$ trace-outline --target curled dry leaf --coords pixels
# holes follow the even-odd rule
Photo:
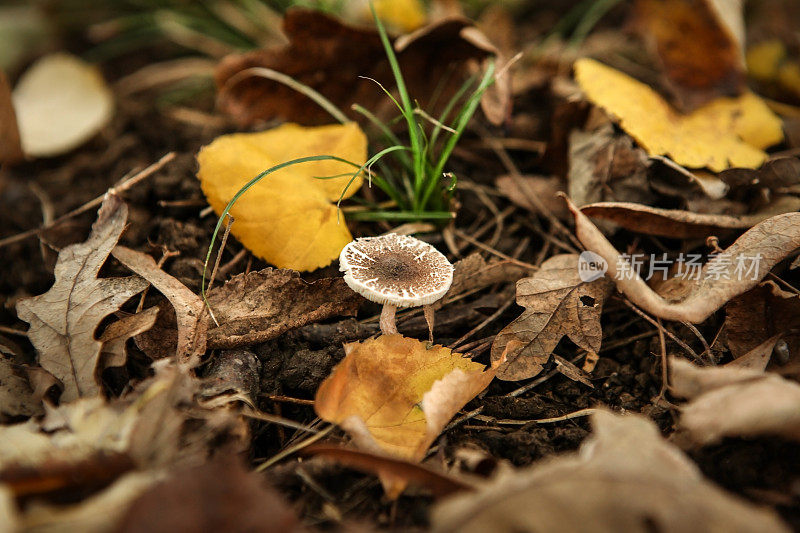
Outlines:
[[[289,40],[289,45],[225,57],[218,67],[215,78],[220,92],[219,105],[243,126],[277,118],[306,125],[317,125],[329,122],[330,116],[305,96],[279,83],[258,76],[242,74],[248,69],[262,67],[285,74],[322,94],[338,108],[355,119],[362,116],[350,110],[353,104],[358,104],[380,116],[396,112],[385,94],[370,81],[359,76],[374,78],[390,90],[394,87],[388,61],[376,30],[352,27],[318,11],[292,9],[287,12],[283,21],[283,30]],[[437,93],[440,107],[462,85],[464,76],[431,75],[447,72],[450,65],[461,75],[469,62],[495,53],[494,47],[463,34],[462,30],[473,27],[467,19],[449,18],[420,29],[410,38],[405,39],[402,51],[398,51],[398,60],[411,97],[431,115],[437,116],[440,109],[428,108]],[[503,109],[503,119],[508,112]]]
[[[354,316],[363,300],[358,294],[349,289],[341,277],[321,279],[310,283],[303,280],[297,271],[267,268],[263,270],[235,276],[221,287],[210,292],[208,296],[209,303],[220,326],[210,329],[208,336],[208,345],[212,348],[234,348],[267,341],[295,328],[336,316]]]
[[[109,193],[104,200],[87,241],[69,246],[60,251],[55,268],[55,282],[46,294],[20,300],[17,304],[18,317],[30,324],[29,338],[39,354],[39,364],[62,382],[64,389],[60,401],[69,402],[83,396],[92,396],[101,392],[97,376],[97,365],[103,343],[95,338],[94,332],[105,317],[114,312],[133,295],[144,290],[148,282],[137,276],[122,278],[97,278],[98,272],[122,233],[127,219],[127,205],[118,197]]]
[[[126,344],[127,340],[148,330],[155,324],[158,312],[158,307],[151,307],[136,314],[127,316],[108,326],[99,339],[103,343],[101,354],[103,360],[101,364],[104,368],[124,366],[127,360],[127,353]]]
[[[690,398],[689,402],[681,408],[677,439],[688,445],[703,446],[715,443],[726,437],[778,436],[794,440],[800,440],[800,384],[757,369],[727,366],[704,368],[674,357],[671,361],[671,387],[675,395]]]
[[[359,447],[373,453],[383,453],[414,461],[419,461],[453,415],[487,386],[494,376],[494,369],[484,370],[484,366],[466,359],[460,354],[438,345],[428,348],[426,343],[396,335],[386,335],[363,342],[346,345],[347,355],[318,389],[315,400],[315,410],[321,418],[339,425],[347,431]],[[405,483],[391,476],[383,476],[382,481],[389,497],[396,498],[405,487]]]
[[[670,88],[684,109],[690,110],[721,96],[737,96],[746,88],[744,58],[742,50],[744,31],[742,0],[637,0],[636,7],[640,31],[660,58]]]
[[[600,319],[603,304],[611,289],[611,283],[604,277],[586,282],[580,280],[577,254],[563,254],[548,259],[534,275],[517,282],[517,303],[527,309],[497,335],[491,349],[491,360],[495,363],[505,360],[497,369],[497,378],[505,380],[519,380],[538,375],[563,336],[567,336],[580,347],[592,353],[598,353],[602,338]]]
[[[586,248],[602,257],[609,269],[607,275],[613,278],[618,289],[635,304],[647,312],[664,319],[697,323],[702,322],[731,299],[754,287],[778,263],[800,246],[800,213],[788,213],[770,218],[758,224],[746,232],[729,247],[706,263],[699,274],[699,278],[686,298],[679,302],[669,302],[654,292],[633,270],[629,263],[578,208],[565,197],[569,208],[575,219],[575,229],[577,237]],[[754,269],[748,275],[744,275],[750,267]]]
[[[23,151],[26,155],[36,157],[48,157],[63,154],[79,146],[92,137],[109,122],[113,115],[113,95],[97,68],[74,56],[60,53],[42,57],[22,76],[12,94]]]
[[[638,415],[617,415],[599,409],[592,416],[593,434],[582,445],[577,454],[568,454],[499,476],[474,492],[456,496],[435,505],[432,518],[433,531],[467,533],[489,531],[501,533],[521,531],[565,531],[634,532],[737,531],[788,532],[788,528],[771,509],[761,508],[727,493],[705,480],[693,462],[676,447],[663,439],[654,423]]]
[[[569,136],[569,170],[567,176],[568,194],[579,205],[610,199],[641,202],[646,203],[650,202],[655,198],[649,187],[646,164],[648,158],[643,150],[635,146],[631,138],[627,135],[615,132],[612,124],[604,118],[604,124],[596,130],[592,131],[573,130]]]
[[[626,229],[639,233],[680,239],[695,238],[703,238],[721,233],[747,229],[765,218],[747,216],[738,217],[716,214],[705,214],[682,210],[657,208],[641,204],[625,202],[600,202],[581,206],[581,210],[586,216],[610,221]]]
[[[150,282],[162,294],[167,298],[174,308],[178,323],[178,345],[176,351],[176,356],[180,362],[192,361],[199,362],[194,358],[206,351],[206,331],[208,327],[203,300],[179,281],[160,269],[152,257],[144,253],[121,246],[117,246],[111,252],[115,259]]]
[[[757,95],[748,92],[737,98],[720,98],[686,115],[679,114],[659,95],[646,85],[616,70],[591,59],[580,59],[574,65],[576,79],[590,101],[604,109],[618,120],[622,128],[628,133],[651,155],[668,155],[678,164],[691,168],[705,167],[717,172],[733,167],[757,168],[767,159],[763,149],[783,141],[782,122]]]
[[[363,180],[361,174],[347,187],[348,182],[356,168],[338,161],[325,160],[292,165],[270,174],[239,198],[230,212],[235,220],[230,232],[255,255],[281,268],[309,271],[329,265],[352,238],[342,216],[334,204],[343,193],[346,199],[357,192]],[[204,194],[218,215],[244,184],[262,172],[274,166],[297,158],[321,155],[334,155],[359,165],[365,162],[367,155],[367,138],[355,123],[308,128],[288,123],[264,132],[224,135],[202,148],[198,155],[198,174]],[[316,179],[330,176],[342,176],[332,179]]]

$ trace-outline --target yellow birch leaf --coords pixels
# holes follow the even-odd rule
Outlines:
[[[347,430],[358,446],[369,451],[386,453],[405,459],[419,461],[453,415],[487,386],[494,376],[494,369],[484,370],[484,365],[476,363],[449,349],[438,345],[428,348],[426,343],[394,334],[345,346],[347,355],[318,389],[315,401],[315,410],[322,419],[338,424]],[[395,479],[389,480],[381,477],[390,498],[399,495],[405,485]]]
[[[355,168],[342,162],[325,160],[292,165],[268,175],[239,198],[230,212],[235,221],[230,232],[254,254],[280,268],[309,271],[329,265],[352,238],[343,216],[337,217],[336,202],[350,178],[346,176],[324,180],[315,178],[355,172]],[[227,204],[245,183],[268,168],[297,158],[319,155],[333,155],[361,165],[367,158],[366,137],[356,123],[305,128],[291,123],[264,132],[223,135],[201,149],[198,155],[199,177],[203,192],[216,213],[221,214]],[[359,175],[346,191],[345,198],[352,196],[363,182]]]
[[[679,114],[659,95],[648,86],[612,68],[590,59],[580,59],[575,64],[575,77],[588,99],[618,119],[621,127],[628,133],[651,155],[668,155],[679,164],[692,168],[708,168],[716,173],[731,167],[758,168],[767,157],[763,149],[783,141],[782,123],[758,96],[748,92],[736,98],[719,98],[687,115]]]

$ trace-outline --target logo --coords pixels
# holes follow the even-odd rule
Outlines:
[[[584,282],[591,282],[600,278],[605,274],[608,268],[608,264],[601,256],[591,251],[585,251],[580,254],[578,262],[578,272],[580,279]]]

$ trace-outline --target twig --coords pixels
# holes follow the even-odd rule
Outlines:
[[[509,297],[506,302],[495,311],[495,312],[469,331],[456,341],[449,346],[454,350],[457,349],[459,345],[471,337],[486,326],[501,316],[515,301],[515,297]]]
[[[683,341],[678,338],[671,332],[662,326],[660,327],[664,329],[664,333],[668,336],[689,354],[696,361],[702,361],[702,358]],[[659,328],[659,323],[648,315],[634,304],[624,297],[623,302],[637,314],[653,325],[654,327]]]
[[[659,340],[661,349],[662,385],[659,394],[658,399],[663,399],[665,396],[667,385],[668,374],[667,367],[667,360],[666,345],[663,326],[660,318],[657,318]]]
[[[521,420],[509,419],[497,419],[493,417],[479,415],[475,417],[478,420],[484,421],[488,423],[492,423],[500,425],[524,425],[532,423],[541,424],[553,423],[572,419],[590,415],[597,410],[594,408],[586,408],[556,417],[540,419]]]
[[[456,229],[454,231],[455,235],[480,248],[490,253],[508,261],[528,269],[537,270],[538,267],[529,263],[515,259],[514,258],[487,245],[471,237],[460,230]]]
[[[262,396],[270,400],[278,402],[287,403],[292,403],[302,405],[313,405],[315,404],[314,400],[301,399],[279,395],[266,395]]]
[[[235,219],[228,213],[227,215],[228,219],[225,230],[222,237],[220,245],[205,293],[206,295],[210,290],[217,274],[222,254],[224,250],[231,227]],[[217,327],[219,327],[219,323],[216,318],[206,298],[206,302],[209,314]]]
[[[64,215],[54,220],[50,223],[39,228],[35,228],[4,239],[0,240],[0,248],[26,239],[37,235],[73,217],[90,210],[95,207],[100,206],[106,194],[103,194]],[[108,192],[119,193],[126,191],[153,174],[159,170],[174,159],[176,155],[174,151],[165,155],[155,163],[152,164],[133,176],[110,188]]]
[[[329,425],[326,429],[320,430],[317,434],[310,437],[293,446],[285,449],[258,466],[254,471],[262,472],[274,464],[321,439],[332,431],[335,426]]]
[[[0,326],[0,333],[4,333],[13,335],[26,337],[28,336],[28,332],[14,328],[6,326]]]
[[[287,427],[310,433],[318,434],[320,431],[311,427],[285,418],[280,416],[255,411],[247,409],[242,411],[242,415],[246,417]]]

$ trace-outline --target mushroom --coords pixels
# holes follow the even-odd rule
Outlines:
[[[409,236],[391,233],[381,236],[356,239],[345,246],[340,255],[340,270],[345,273],[344,279],[349,287],[369,300],[383,305],[380,320],[380,328],[383,334],[396,334],[395,313],[397,308],[425,306],[425,315],[432,341],[433,313],[430,304],[440,299],[450,288],[453,277],[453,266],[442,253],[429,244]]]

